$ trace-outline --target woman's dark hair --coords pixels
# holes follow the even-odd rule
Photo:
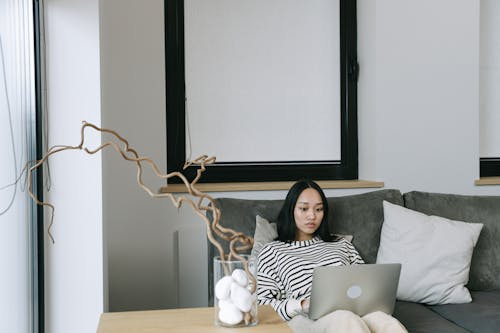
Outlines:
[[[324,192],[318,184],[311,180],[306,179],[298,181],[291,187],[286,197],[283,205],[279,213],[277,221],[278,233],[278,240],[285,242],[294,241],[296,236],[296,224],[294,216],[294,211],[298,198],[303,191],[309,188],[315,189],[320,194],[323,205],[323,218],[320,226],[313,235],[320,236],[322,240],[330,242],[331,238],[328,226],[328,204]]]

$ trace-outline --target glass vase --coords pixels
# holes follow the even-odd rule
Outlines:
[[[256,278],[256,263],[255,258],[247,255],[241,255],[242,259],[223,260],[219,257],[214,257],[214,297],[215,323],[217,326],[230,327],[240,327],[253,326],[258,323],[258,316],[256,290],[257,285]]]

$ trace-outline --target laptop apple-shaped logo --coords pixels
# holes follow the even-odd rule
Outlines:
[[[356,285],[351,285],[347,290],[347,296],[352,299],[354,299],[359,298],[362,294],[362,289],[360,286]]]

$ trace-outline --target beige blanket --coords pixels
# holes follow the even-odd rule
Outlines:
[[[287,323],[294,333],[383,333],[407,333],[407,331],[399,321],[393,317],[382,312],[376,312],[360,317],[349,311],[339,310],[331,313],[315,321],[301,315],[296,316]]]

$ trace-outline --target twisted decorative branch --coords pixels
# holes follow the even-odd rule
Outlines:
[[[113,130],[98,127],[88,122],[84,121],[81,128],[81,142],[75,146],[56,145],[48,149],[47,153],[28,170],[28,193],[37,204],[49,208],[51,212],[49,225],[46,232],[54,244],[54,239],[51,231],[54,221],[55,206],[50,203],[38,199],[32,192],[31,183],[32,173],[47,161],[53,155],[68,150],[81,150],[90,155],[97,153],[105,148],[110,147],[120,154],[124,160],[136,163],[137,169],[136,179],[139,186],[150,196],[154,198],[169,198],[176,208],[180,208],[184,202],[189,205],[194,211],[206,224],[207,236],[210,241],[217,249],[221,258],[225,259],[234,257],[244,262],[246,271],[252,282],[253,287],[252,294],[255,290],[255,278],[248,268],[248,263],[238,252],[253,247],[253,238],[229,228],[225,228],[219,224],[221,213],[211,196],[198,190],[196,185],[206,169],[206,165],[213,164],[216,158],[204,155],[197,158],[193,161],[187,161],[184,165],[183,170],[192,165],[198,165],[196,176],[190,183],[181,172],[174,172],[166,174],[162,173],[156,163],[150,158],[140,156],[136,150],[130,147],[128,141]],[[151,167],[157,177],[167,180],[177,176],[185,185],[189,195],[198,199],[195,201],[185,195],[176,196],[170,193],[157,193],[144,184],[142,177],[144,164]],[[85,141],[86,129],[92,129],[102,133],[110,134],[118,143],[112,140],[104,143],[94,149],[86,148]],[[230,244],[230,252],[228,256],[219,242],[215,239],[214,234]],[[211,211],[213,217],[212,224],[206,215],[207,211]],[[204,204],[205,200],[209,203]]]

